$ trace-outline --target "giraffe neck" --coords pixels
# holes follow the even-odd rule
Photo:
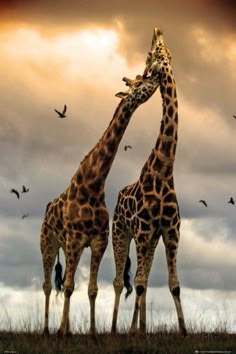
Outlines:
[[[81,163],[78,170],[75,174],[73,178],[75,182],[80,184],[83,180],[86,184],[92,181],[95,182],[99,180],[99,183],[104,183],[112,165],[115,156],[120,142],[128,125],[132,115],[139,105],[138,102],[130,97],[128,97],[121,100],[108,127],[99,141],[91,151],[85,157]]]
[[[169,178],[173,173],[173,168],[175,157],[177,143],[178,131],[178,105],[176,87],[175,81],[172,72],[171,67],[168,65],[163,68],[165,69],[160,80],[160,89],[162,97],[163,103],[163,116],[161,122],[160,132],[158,137],[154,148],[143,170],[144,174],[148,170],[158,175],[162,178]]]

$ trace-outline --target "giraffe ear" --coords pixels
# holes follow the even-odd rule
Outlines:
[[[117,92],[119,93],[115,94],[116,97],[123,98],[127,97],[129,94],[128,92]]]

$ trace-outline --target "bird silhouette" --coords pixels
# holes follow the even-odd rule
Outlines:
[[[21,193],[25,193],[29,192],[29,188],[26,188],[23,184]]]
[[[208,206],[205,200],[199,200],[200,204],[201,202],[206,208]]]
[[[64,108],[62,112],[57,111],[59,110],[54,109],[55,111],[59,116],[59,118],[65,118],[66,117],[65,112],[66,114],[67,107],[68,106],[64,105]]]
[[[15,189],[11,189],[10,193],[11,191],[11,193],[15,193],[18,199],[20,198],[20,196],[19,192]]]
[[[233,197],[230,197],[230,201],[229,199],[228,203],[234,205],[235,204],[235,200],[234,202]]]
[[[236,120],[236,115],[234,115],[233,116]]]
[[[23,214],[22,216],[22,220],[30,215],[28,214]]]
[[[124,149],[126,152],[128,148],[132,149],[132,146],[128,145],[126,145],[125,144]]]

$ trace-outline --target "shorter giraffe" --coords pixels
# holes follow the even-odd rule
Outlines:
[[[134,111],[151,97],[159,85],[159,76],[155,74],[144,79],[140,74],[134,80],[123,78],[129,88],[126,92],[119,92],[116,96],[122,98],[108,127],[99,141],[80,164],[68,187],[59,197],[48,203],[41,231],[40,243],[43,262],[45,280],[43,286],[45,297],[45,316],[44,333],[48,335],[49,311],[49,300],[52,287],[51,282],[51,275],[58,249],[62,247],[66,260],[65,274],[63,279],[64,299],[63,313],[58,335],[67,335],[70,329],[69,318],[70,298],[74,290],[74,275],[85,247],[91,247],[91,260],[88,293],[90,304],[90,333],[95,334],[95,302],[98,290],[97,281],[97,276],[100,263],[107,246],[109,231],[109,216],[105,201],[105,194],[104,187],[106,179],[111,167],[120,142],[127,127]],[[57,287],[60,289],[61,269],[57,266]]]
[[[177,140],[178,114],[178,106],[175,81],[170,64],[170,52],[165,44],[160,30],[155,29],[152,44],[152,48],[148,55],[144,77],[157,73],[160,77],[160,88],[163,101],[163,114],[160,131],[155,147],[144,166],[137,182],[124,188],[120,192],[114,214],[112,230],[113,247],[116,267],[116,276],[113,283],[115,292],[115,299],[112,326],[112,332],[116,333],[120,297],[124,284],[127,289],[127,295],[131,294],[132,288],[127,276],[130,260],[128,255],[131,239],[134,238],[137,255],[137,270],[135,278],[136,298],[132,323],[130,332],[136,332],[138,318],[140,314],[140,330],[145,333],[146,327],[146,295],[148,279],[151,268],[156,247],[161,236],[165,244],[169,278],[169,288],[173,297],[177,312],[180,331],[185,335],[186,331],[180,299],[180,290],[176,267],[176,261],[179,238],[180,218],[178,204],[174,189],[173,170]]]

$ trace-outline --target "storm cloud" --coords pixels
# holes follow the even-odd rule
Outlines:
[[[236,198],[236,174],[235,153],[236,149],[235,90],[236,39],[235,30],[236,7],[233,1],[175,1],[166,3],[162,1],[129,2],[121,1],[114,3],[103,0],[98,2],[66,1],[58,0],[56,11],[53,1],[42,0],[37,2],[13,0],[1,6],[0,48],[1,52],[0,108],[1,116],[0,139],[0,191],[1,195],[0,216],[0,279],[3,289],[11,288],[17,291],[31,289],[33,279],[43,280],[39,240],[41,224],[47,203],[66,189],[80,162],[99,140],[108,125],[119,102],[115,94],[125,88],[122,77],[126,76],[132,78],[143,72],[147,52],[150,48],[153,28],[157,26],[161,28],[172,55],[172,65],[177,85],[179,106],[179,136],[175,166],[175,187],[179,203],[182,222],[178,261],[179,280],[182,286],[192,292],[218,290],[224,297],[224,291],[236,291],[235,267],[236,263],[235,221],[236,207],[227,203],[230,197]],[[106,198],[111,221],[119,190],[138,179],[141,169],[155,145],[159,130],[162,111],[161,97],[158,91],[151,99],[136,111],[124,135],[105,185]],[[166,288],[168,283],[164,246],[160,240],[150,277],[149,283],[151,294],[157,287]],[[102,261],[99,273],[99,284],[110,291],[115,272],[111,241],[111,236],[109,245]],[[90,260],[90,250],[85,250],[78,268],[76,281],[79,288],[87,285]],[[21,190],[23,184],[30,188],[29,194],[21,195],[19,201],[10,191],[11,187]],[[64,121],[57,118],[53,108],[60,110],[66,103],[68,108],[67,117]],[[131,248],[133,278],[136,270],[136,255],[133,244]],[[207,208],[198,202],[204,198],[208,204]],[[124,151],[125,144],[132,145],[132,150]],[[21,220],[22,213],[29,213],[29,217]]]

